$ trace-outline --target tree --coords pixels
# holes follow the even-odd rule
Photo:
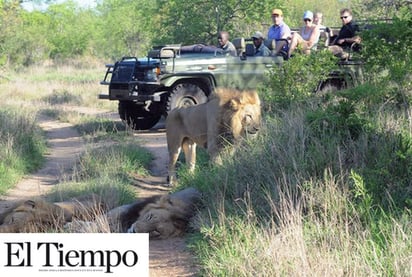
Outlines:
[[[113,58],[118,58],[122,56],[136,56],[145,54],[152,43],[152,39],[157,35],[158,31],[154,29],[153,18],[157,16],[157,12],[154,1],[150,0],[139,0],[135,1],[121,0],[106,0],[96,7],[99,14],[99,22],[96,30],[97,38],[102,54]]]
[[[88,48],[93,29],[90,25],[90,14],[86,11],[80,10],[73,1],[68,1],[61,4],[50,5],[46,12],[50,19],[50,22],[48,28],[48,40],[52,47],[50,54],[51,58],[69,57],[80,56],[86,53]]]
[[[4,65],[13,62],[13,51],[19,44],[19,40],[16,35],[16,31],[22,26],[22,21],[20,16],[21,10],[19,5],[19,1],[7,1],[1,0],[0,3],[1,10],[0,13],[0,26],[1,30],[0,35],[0,65]]]
[[[229,0],[225,1],[215,0],[209,1],[199,0],[187,1],[171,0],[173,1],[158,0],[157,5],[162,16],[162,21],[156,22],[160,30],[160,34],[156,41],[165,43],[176,42],[185,44],[200,43],[216,43],[216,36],[219,30],[225,30],[233,35],[244,35],[242,28],[249,29],[248,26],[252,26],[253,30],[247,30],[250,34],[262,28],[262,14],[268,14],[269,1],[241,0]],[[269,14],[266,19],[270,20]]]

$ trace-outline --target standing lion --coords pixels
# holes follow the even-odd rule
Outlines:
[[[216,163],[220,163],[220,153],[226,145],[235,145],[249,135],[255,135],[259,131],[261,124],[261,108],[259,96],[255,91],[242,91],[226,89],[220,89],[207,102],[199,105],[176,109],[171,111],[166,120],[166,130],[169,159],[168,171],[169,185],[173,185],[176,180],[176,173],[175,168],[177,160],[182,148],[185,155],[185,159],[190,171],[194,171],[196,160],[196,144],[206,148],[212,162]]]

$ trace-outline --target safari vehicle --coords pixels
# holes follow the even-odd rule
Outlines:
[[[280,66],[284,61],[282,56],[253,57],[253,45],[241,38],[232,40],[238,52],[238,56],[229,56],[222,53],[220,49],[213,46],[197,45],[186,46],[176,45],[169,45],[153,48],[145,58],[125,57],[113,64],[106,65],[107,69],[104,79],[100,84],[108,86],[108,93],[99,94],[99,98],[118,101],[118,112],[121,119],[133,129],[138,130],[150,129],[160,120],[161,116],[167,116],[168,112],[177,107],[200,104],[206,102],[210,94],[218,87],[223,87],[241,89],[255,89],[259,83],[263,83],[267,70],[276,65]],[[351,61],[341,61],[336,71],[332,72],[327,80],[319,84],[317,90],[335,90],[357,85],[360,74],[358,63]],[[274,43],[266,43],[272,51]]]

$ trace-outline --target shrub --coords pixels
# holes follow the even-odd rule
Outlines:
[[[269,73],[269,82],[264,84],[264,87],[261,87],[261,94],[267,110],[274,111],[278,108],[283,108],[288,107],[290,103],[298,101],[304,101],[312,96],[316,89],[319,83],[327,78],[332,69],[336,67],[336,60],[330,52],[326,51],[319,51],[309,55],[303,55],[298,53],[280,66],[273,68]]]

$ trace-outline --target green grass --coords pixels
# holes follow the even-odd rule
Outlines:
[[[78,163],[73,169],[73,173],[69,176],[71,181],[61,183],[54,189],[49,197],[54,201],[61,201],[74,197],[94,193],[100,195],[112,208],[126,203],[130,203],[137,198],[136,192],[131,185],[133,182],[133,175],[138,175],[142,176],[146,175],[148,166],[152,159],[151,155],[148,151],[129,142],[130,143],[114,144],[98,147],[91,144],[84,154],[80,158]]]
[[[35,114],[28,110],[27,111],[10,109],[0,108],[0,195],[11,187],[25,175],[39,168],[42,164],[44,160],[43,156],[46,150],[46,144],[42,132],[36,124]]]
[[[222,166],[204,167],[194,175],[182,174],[180,181],[182,186],[196,186],[204,192],[207,207],[199,220],[200,235],[191,243],[202,263],[204,276],[377,276],[406,276],[410,274],[412,250],[410,168],[411,134],[408,129],[410,125],[408,117],[403,116],[403,108],[395,103],[387,103],[384,97],[372,99],[369,85],[354,90],[330,95],[329,99],[314,96],[304,103],[293,103],[286,109],[279,109],[265,120],[264,129],[256,140],[248,143],[239,149],[234,157],[226,157]]]

